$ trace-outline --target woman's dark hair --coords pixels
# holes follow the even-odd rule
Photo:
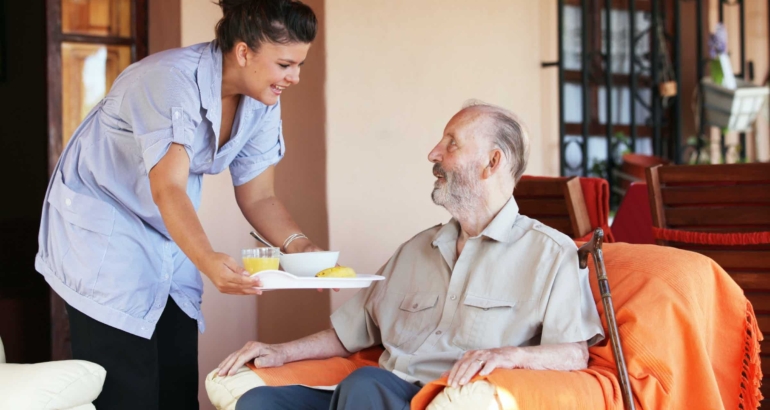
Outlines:
[[[253,50],[257,51],[262,43],[266,41],[278,44],[299,43],[309,43],[313,41],[316,35],[317,27],[317,19],[311,8],[297,0],[218,0],[218,5],[223,9],[223,16],[216,26],[216,36],[217,42],[223,53],[229,52],[238,41],[243,41]]]

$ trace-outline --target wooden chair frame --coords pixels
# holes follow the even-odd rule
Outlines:
[[[668,165],[651,167],[646,169],[653,228],[685,233],[694,232],[713,235],[714,243],[699,243],[695,241],[679,241],[660,239],[662,235],[656,240],[657,245],[670,246],[702,254],[710,258],[722,267],[743,290],[754,309],[760,330],[765,333],[770,332],[770,244],[718,244],[715,239],[720,236],[760,233],[770,231],[770,163],[751,163],[746,164],[694,165]],[[770,396],[770,338],[761,343],[761,364],[765,378],[761,389],[764,396]]]
[[[514,189],[514,196],[521,210],[521,215],[526,215],[543,223],[575,239],[583,237],[591,232],[591,225],[579,177],[561,177],[550,179],[521,179]]]

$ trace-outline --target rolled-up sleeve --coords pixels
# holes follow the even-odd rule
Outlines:
[[[375,282],[369,287],[361,290],[352,298],[335,311],[331,316],[332,326],[341,342],[349,352],[356,352],[382,343],[382,336],[378,321],[373,312],[376,306],[380,303],[386,288],[386,282],[392,272],[395,256],[376,273],[380,276],[384,276],[387,280]],[[397,256],[400,250],[396,252]]]
[[[140,147],[145,168],[148,173],[168,151],[172,143],[182,145],[190,158],[193,158],[193,140],[196,126],[200,123],[200,102],[197,85],[177,71],[164,69],[145,73],[124,95],[120,110],[121,116],[131,127],[134,137]]]
[[[278,163],[286,153],[282,129],[280,101],[276,105],[270,106],[260,120],[258,129],[241,150],[229,166],[233,183],[236,186],[242,185],[261,174],[269,167]]]
[[[571,343],[585,341],[591,346],[604,339],[604,333],[591,290],[588,278],[589,269],[580,269],[577,251],[565,250],[560,259],[555,265],[556,272],[551,289],[549,294],[543,321],[541,344]]]
[[[369,292],[366,290],[361,290],[351,299],[333,313],[331,317],[332,325],[338,337],[342,343],[349,352],[356,352],[381,343],[380,331],[366,307]]]

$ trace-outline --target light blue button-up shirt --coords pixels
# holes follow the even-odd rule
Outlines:
[[[173,241],[152,198],[148,174],[174,143],[183,145],[190,159],[187,193],[196,209],[200,203],[202,174],[218,174],[228,166],[235,186],[244,184],[281,159],[285,152],[280,119],[280,103],[269,107],[244,95],[236,112],[230,140],[218,150],[221,115],[222,52],[213,42],[158,53],[128,67],[116,80],[108,95],[88,114],[65,148],[51,178],[43,207],[36,267],[55,291],[70,305],[98,321],[144,338],[150,339],[170,295],[186,314],[197,321],[201,333],[205,327],[201,311],[202,281],[198,270]]]

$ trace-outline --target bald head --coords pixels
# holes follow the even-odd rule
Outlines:
[[[529,153],[529,140],[526,128],[519,118],[512,112],[503,108],[476,100],[472,100],[465,103],[462,110],[452,119],[462,121],[472,125],[477,137],[487,138],[492,145],[502,151],[510,166],[510,171],[515,183],[517,183],[525,171],[527,165]]]

